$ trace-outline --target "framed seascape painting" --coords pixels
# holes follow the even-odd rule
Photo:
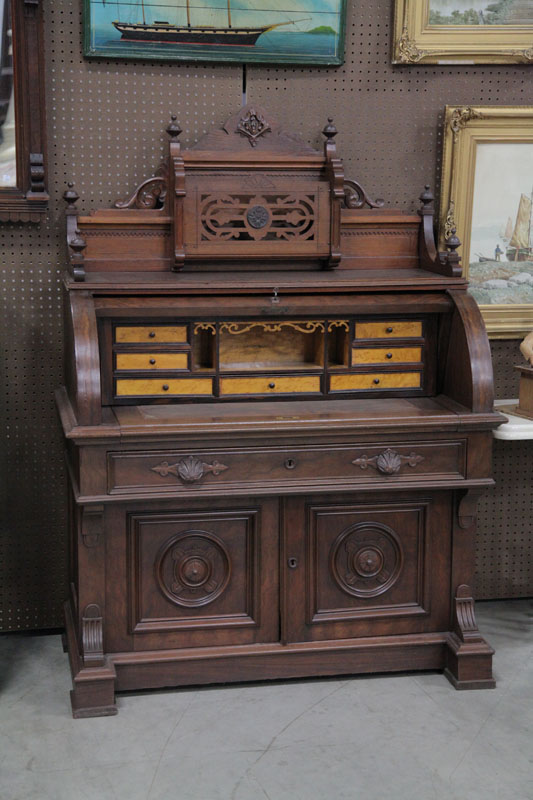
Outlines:
[[[479,63],[533,63],[533,0],[395,0],[394,47],[393,62],[399,64],[430,63],[444,64]]]
[[[457,107],[446,107],[440,218],[440,245],[444,248],[444,241],[455,227],[462,243],[461,254],[465,273],[470,283],[469,290],[480,306],[489,334],[495,338],[516,338],[533,328],[533,106],[504,107],[493,106]]]
[[[91,57],[194,61],[267,62],[335,65],[343,63],[346,0],[84,0],[84,54]]]

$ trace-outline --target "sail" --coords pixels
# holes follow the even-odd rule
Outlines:
[[[525,248],[529,248],[530,224],[531,212],[532,206],[530,197],[526,195],[521,194],[520,202],[515,225],[509,245],[518,249]]]
[[[505,239],[510,240],[512,236],[513,231],[513,227],[511,218],[509,216],[505,230],[504,237]]]

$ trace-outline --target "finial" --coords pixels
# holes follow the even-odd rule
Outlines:
[[[426,184],[424,190],[421,194],[419,199],[425,206],[430,204],[434,202],[434,196],[432,192],[429,184]]]
[[[322,132],[328,141],[333,138],[337,135],[338,131],[333,122],[333,118],[328,117],[328,124],[324,128]]]
[[[179,125],[176,121],[177,119],[176,115],[172,114],[171,116],[171,120],[169,124],[166,129],[167,133],[171,139],[176,139],[181,134],[182,130]]]
[[[445,245],[450,254],[455,254],[455,252],[461,245],[461,240],[457,237],[456,233],[456,229],[454,226],[451,231],[451,235],[445,240]]]
[[[73,209],[75,205],[79,198],[78,194],[74,188],[73,182],[68,182],[68,187],[63,194],[63,198],[67,204],[67,209]]]

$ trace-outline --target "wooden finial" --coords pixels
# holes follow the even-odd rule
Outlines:
[[[457,237],[456,232],[456,227],[452,227],[451,235],[445,240],[445,245],[451,256],[452,255],[456,255],[455,251],[461,246],[461,240]]]
[[[70,181],[67,185],[68,187],[65,191],[62,196],[64,200],[67,204],[67,210],[74,210],[75,205],[79,199],[79,195],[74,188],[74,184]]]
[[[328,123],[324,128],[322,132],[328,141],[332,139],[337,135],[338,131],[333,122],[333,118],[328,117]]]
[[[434,208],[434,196],[430,188],[430,184],[426,184],[424,190],[421,194],[419,198],[422,204],[421,213],[433,214]]]
[[[171,115],[171,120],[169,124],[166,129],[166,131],[170,138],[173,140],[178,138],[182,131],[179,125],[176,121],[177,119],[176,115]]]

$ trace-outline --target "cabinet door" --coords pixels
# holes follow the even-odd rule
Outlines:
[[[135,650],[183,647],[227,645],[279,640],[279,615],[278,504],[276,500],[248,500],[241,502],[199,503],[197,510],[178,509],[167,512],[127,513],[126,534],[127,589],[124,599],[127,610],[125,622]]]
[[[307,641],[447,630],[449,625],[450,537],[451,493],[435,493],[430,495],[389,494],[386,501],[380,495],[352,498],[291,498],[286,502],[284,517],[284,576],[283,637],[285,641]]]

